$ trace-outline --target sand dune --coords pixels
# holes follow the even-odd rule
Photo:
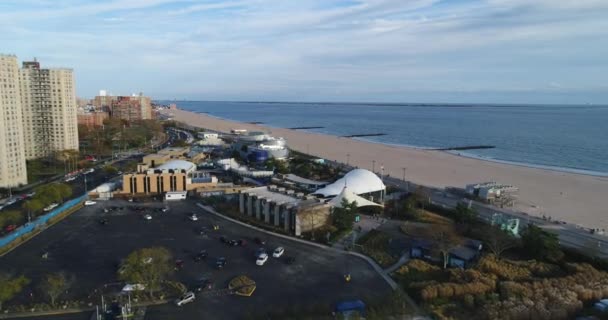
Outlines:
[[[172,110],[175,120],[205,128],[222,131],[238,128],[270,132],[276,136],[284,137],[292,149],[309,153],[322,158],[346,162],[348,157],[349,164],[364,168],[371,169],[373,160],[376,160],[376,171],[383,165],[385,169],[385,174],[396,177],[402,177],[403,172],[402,168],[406,168],[406,179],[415,183],[436,187],[444,187],[448,186],[461,187],[469,183],[488,181],[494,181],[519,187],[519,199],[516,209],[530,214],[547,216],[592,228],[608,228],[608,210],[603,198],[608,196],[608,178],[561,172],[492,162],[462,157],[444,152],[385,145],[326,135],[286,129],[274,128],[223,120],[201,114],[180,110]]]

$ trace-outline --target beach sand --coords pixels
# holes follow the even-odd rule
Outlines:
[[[489,181],[513,185],[520,189],[516,209],[533,215],[546,216],[591,228],[608,228],[608,210],[604,201],[608,199],[608,178],[542,169],[499,163],[464,157],[440,151],[423,150],[398,146],[392,146],[321,134],[228,121],[184,110],[171,110],[175,120],[199,127],[227,132],[235,128],[268,132],[275,136],[285,138],[290,148],[322,158],[346,163],[348,159],[350,165],[371,170],[374,159],[377,172],[383,165],[385,174],[399,178],[403,176],[402,168],[406,167],[406,179],[417,184],[435,187],[457,187],[464,188],[465,184]]]

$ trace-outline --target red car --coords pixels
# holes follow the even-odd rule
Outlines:
[[[17,227],[16,225],[12,224],[13,225],[9,225],[5,227],[5,231],[7,232],[11,232],[15,230]]]

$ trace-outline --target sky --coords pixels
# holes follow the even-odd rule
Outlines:
[[[443,102],[608,104],[608,0],[227,0],[223,1],[189,0],[0,0],[0,53],[16,54],[20,60],[30,60],[35,57],[46,67],[74,68],[78,97],[94,97],[101,88],[119,96],[142,92],[156,99],[279,101],[406,102]]]

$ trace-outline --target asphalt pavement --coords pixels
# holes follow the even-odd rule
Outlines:
[[[216,288],[226,288],[229,281],[236,276],[245,274],[256,281],[257,288],[252,297],[245,297],[226,295],[213,296],[201,296],[194,302],[179,308],[171,304],[148,308],[145,319],[241,319],[247,316],[261,316],[271,311],[286,310],[314,305],[330,306],[339,301],[356,298],[366,300],[379,299],[390,293],[391,289],[386,283],[365,261],[353,256],[333,252],[271,236],[216,217],[196,207],[194,201],[170,202],[129,203],[123,200],[100,201],[97,205],[84,208],[37,236],[0,259],[1,269],[22,272],[32,279],[32,284],[17,300],[26,301],[30,293],[34,293],[34,300],[41,298],[35,286],[46,273],[60,271],[66,272],[75,278],[74,285],[62,299],[84,296],[105,284],[115,282],[118,263],[131,252],[142,247],[161,246],[168,248],[175,258],[184,260],[184,267],[173,275],[174,279],[190,286],[202,278],[211,278]],[[256,237],[264,239],[268,242],[264,247],[270,252],[279,245],[285,247],[285,256],[295,256],[295,263],[288,265],[284,259],[269,258],[265,266],[256,266],[253,252],[260,247],[253,242]],[[229,239],[245,239],[248,244],[244,247],[230,247],[218,241],[221,235]],[[209,257],[204,261],[195,263],[193,256],[202,249],[209,251]],[[215,259],[225,257],[229,263],[222,271],[215,268]],[[59,320],[76,320],[78,315],[49,318]],[[188,220],[188,215],[194,212],[201,218],[197,221]],[[123,208],[104,213],[103,207],[114,206]],[[352,282],[346,283],[343,278],[344,273],[352,274]],[[170,210],[165,213],[152,209],[168,206]],[[201,227],[209,230],[207,235],[197,234]],[[152,214],[152,220],[147,221],[142,218],[145,213]],[[212,231],[212,225],[220,225],[220,231]],[[103,217],[109,222],[104,225],[99,222]],[[41,257],[44,252],[50,253],[46,260]],[[132,209],[137,206],[144,208],[141,212]]]

